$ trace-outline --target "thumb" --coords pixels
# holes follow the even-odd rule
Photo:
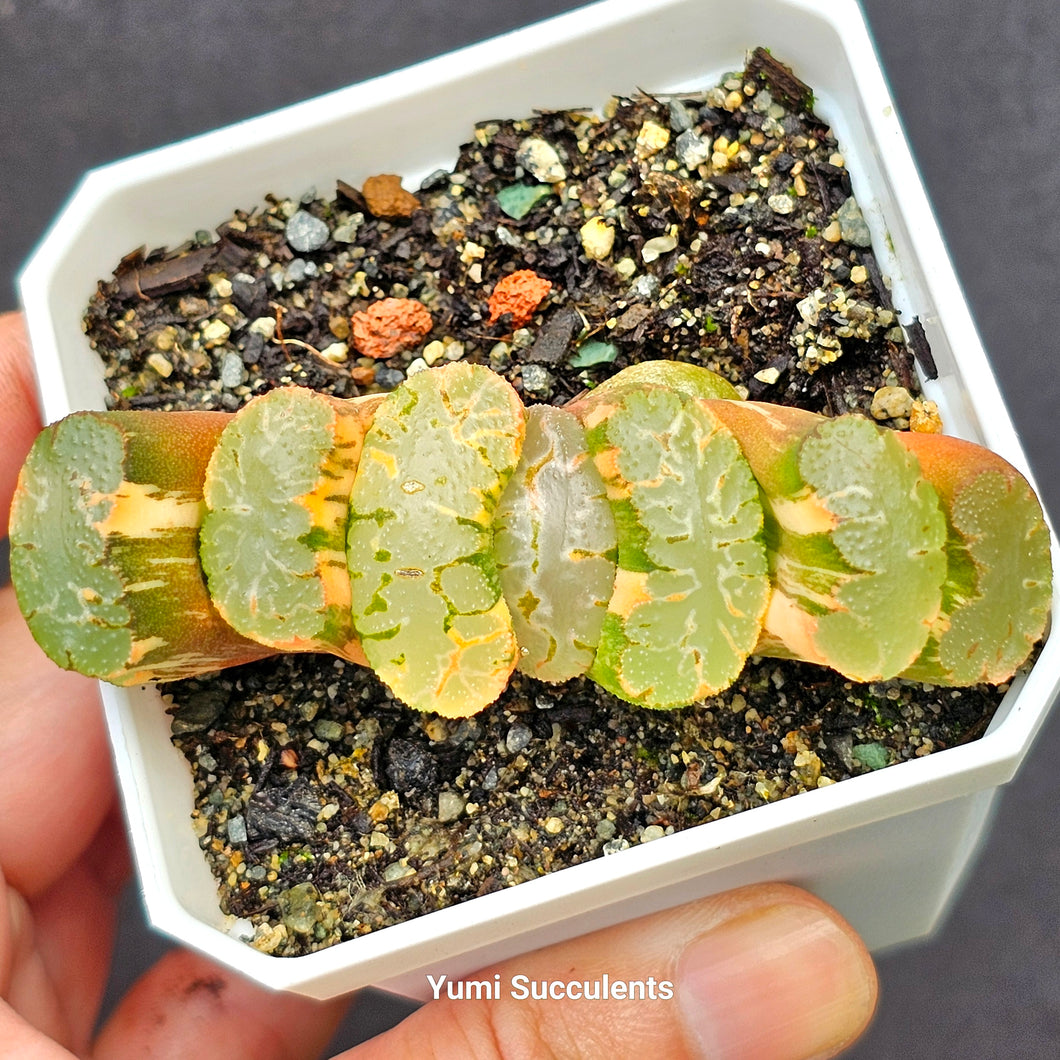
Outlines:
[[[0,317],[0,519],[4,525],[0,529],[0,537],[6,536],[7,515],[20,466],[41,426],[37,406],[36,392],[26,333],[21,316],[15,313],[2,313]]]
[[[834,910],[802,890],[782,884],[764,884],[729,892],[546,948],[480,972],[465,983],[441,984],[438,996],[391,1031],[343,1055],[344,1060],[399,1060],[424,1057],[494,1058],[547,1055],[567,1058],[632,1057],[708,1057],[712,1060],[795,1060],[834,1056],[858,1037],[872,1017],[877,989],[872,961],[859,938]],[[487,989],[472,982],[494,987],[492,1000],[477,997]]]

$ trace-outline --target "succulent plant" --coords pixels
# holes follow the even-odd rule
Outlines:
[[[342,401],[298,387],[276,389],[252,400],[223,430],[207,466],[203,489],[205,505],[199,548],[210,596],[222,619],[247,638],[279,651],[329,651],[357,662],[365,662],[352,622],[350,578],[346,558],[346,532],[350,497],[366,434],[380,400]]]
[[[231,417],[221,413],[180,413],[80,412],[47,427],[36,440],[21,472],[11,514],[11,573],[19,604],[37,641],[58,665],[118,684],[174,679],[270,655],[270,648],[240,635],[215,611],[203,578],[198,554],[206,466]]]
[[[122,685],[185,677],[284,651],[326,651],[373,668],[400,701],[449,716],[471,715],[497,699],[514,669],[556,683],[584,674],[622,699],[655,709],[685,706],[732,685],[750,654],[775,655],[830,667],[859,682],[903,677],[943,685],[1006,682],[1026,660],[1046,628],[1051,598],[1050,538],[1039,503],[1019,471],[982,447],[945,436],[891,432],[856,414],[830,418],[792,408],[740,401],[728,383],[703,369],[661,361],[629,368],[566,408],[523,405],[509,383],[483,367],[458,362],[415,374],[390,394],[343,401],[294,387],[270,391],[235,413],[78,412],[43,430],[23,467],[10,519],[12,577],[20,607],[36,639],[57,664]]]

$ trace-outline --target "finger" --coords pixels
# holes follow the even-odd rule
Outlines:
[[[201,1060],[227,1060],[231,1057],[252,1057],[259,1060],[310,1060],[322,1050],[333,1033],[346,1003],[342,1002],[316,1002],[290,994],[267,991],[186,951],[171,951],[146,973],[123,999],[99,1035],[92,1054],[94,1060],[127,1060],[132,1057],[150,1057],[154,1060],[185,1060],[189,1055]]]
[[[15,313],[0,314],[0,508],[6,529],[7,516],[18,473],[25,456],[41,427],[37,403],[36,386],[31,365],[28,342],[21,316]]]
[[[0,908],[6,912],[0,918],[0,995],[6,1003],[0,1011],[0,1042],[6,1043],[5,1016],[13,1029],[23,1023],[40,1031],[47,1038],[83,1056],[89,1043],[107,977],[113,940],[117,895],[110,882],[100,876],[86,862],[77,865],[52,888],[31,904],[0,877]],[[31,1052],[6,1053],[2,1055],[32,1056]]]
[[[73,1055],[23,1018],[8,1005],[0,1000],[0,1039],[6,1056],[19,1058],[19,1060],[73,1060]]]
[[[440,988],[441,999],[426,1004],[393,1030],[343,1055],[348,1060],[401,1060],[421,1057],[488,1058],[547,1055],[576,1059],[609,1056],[709,1057],[713,1060],[786,1060],[832,1056],[852,1042],[867,1025],[875,1005],[876,981],[871,959],[855,933],[834,911],[805,892],[785,885],[760,885],[723,894],[544,949],[474,975],[472,981],[500,985],[499,1000],[476,1000],[472,989],[470,1000],[450,1000],[447,984]],[[580,995],[602,994],[605,975],[612,1000],[564,997],[569,982]],[[616,982],[643,984],[630,988],[636,1000],[613,1000]],[[555,993],[548,1000],[533,1000],[533,984]]]
[[[41,1031],[46,1037],[62,1044],[70,1042],[70,1034],[61,1008],[48,980],[47,971],[36,947],[35,925],[28,904],[15,890],[7,886],[0,875],[0,995],[4,1000],[0,1009],[0,1033],[5,1029],[16,1031],[24,1025]],[[0,1038],[6,1042],[7,1034]]]
[[[82,859],[52,887],[29,905],[35,927],[35,949],[49,989],[55,996],[67,1034],[66,1042],[73,1051],[82,1056],[88,1049],[109,972],[121,886],[130,868],[124,833],[124,824],[116,810],[109,816]],[[9,1001],[26,1016],[29,1012],[16,1001],[18,993],[29,1003],[38,1003],[41,991],[28,989],[10,994]]]
[[[0,589],[0,674],[4,675],[0,693],[0,865],[9,883],[30,899],[45,891],[68,869],[96,833],[114,802],[112,770],[96,683],[57,668],[36,645],[19,613],[11,588]]]

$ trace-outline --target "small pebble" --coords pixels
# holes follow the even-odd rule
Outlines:
[[[307,882],[298,884],[280,893],[278,899],[280,908],[283,912],[283,923],[291,932],[304,935],[309,934],[318,920],[321,912],[317,888],[311,883]]]
[[[655,298],[661,286],[660,280],[656,276],[649,274],[643,274],[634,281],[629,290],[629,299],[634,300],[640,300],[649,301]]]
[[[906,388],[898,386],[884,386],[875,391],[872,400],[870,410],[872,416],[878,420],[896,419],[909,416],[913,406],[913,397]]]
[[[493,324],[503,315],[510,314],[513,328],[525,327],[531,320],[534,313],[552,289],[552,282],[528,269],[523,269],[501,276],[488,299],[489,314],[488,323]]]
[[[233,351],[226,351],[222,359],[219,377],[222,387],[232,389],[238,386],[243,382],[244,374],[244,365],[242,357]]]
[[[255,277],[245,273],[237,273],[231,280],[232,292],[231,296],[233,304],[242,312],[252,319],[258,317],[267,309],[268,301],[268,295],[267,284],[264,277]]]
[[[686,106],[679,99],[671,98],[668,103],[669,124],[672,131],[679,134],[691,129],[693,122],[693,117]]]
[[[507,751],[511,754],[516,754],[524,750],[529,744],[532,738],[532,733],[529,727],[520,722],[516,722],[508,730],[505,743]]]
[[[649,825],[644,828],[641,834],[641,842],[646,843],[661,838],[666,834],[664,828],[658,825]]]
[[[852,196],[845,200],[836,213],[836,220],[840,227],[842,239],[855,246],[866,247],[871,246],[871,233],[860,208],[854,197]]]
[[[284,272],[284,279],[286,284],[296,285],[301,283],[305,280],[307,273],[307,263],[305,259],[301,258],[294,258],[287,266]]]
[[[533,364],[524,364],[521,373],[524,392],[540,398],[548,397],[551,393],[554,383],[554,378],[551,372],[543,365]]]
[[[206,322],[203,326],[200,333],[203,346],[207,349],[211,349],[226,343],[231,333],[231,328],[221,320],[214,319]]]
[[[943,429],[942,419],[936,402],[925,400],[915,400],[909,414],[909,427],[911,431],[919,433],[941,433]]]
[[[152,352],[146,359],[147,364],[162,378],[167,378],[173,373],[173,365],[162,353],[156,352]]]
[[[365,310],[354,313],[351,318],[351,334],[352,344],[359,354],[375,359],[385,359],[406,351],[415,349],[430,332],[433,326],[432,317],[424,305],[416,299],[390,297],[371,303]]]
[[[422,355],[424,362],[429,366],[433,366],[443,359],[446,354],[446,346],[441,340],[433,340],[424,347]]]
[[[642,260],[647,264],[655,261],[662,256],[674,250],[678,244],[676,238],[670,235],[652,237],[644,243],[641,250]]]
[[[513,349],[526,349],[533,345],[535,338],[535,332],[529,328],[518,328],[512,334],[512,345]]]
[[[348,359],[348,345],[344,342],[334,342],[323,348],[320,352],[321,357],[330,363],[339,364],[345,363]]]
[[[245,365],[252,365],[258,363],[264,348],[264,337],[258,332],[248,332],[244,338],[241,347],[242,360]]]
[[[245,818],[241,815],[236,815],[229,818],[226,825],[229,842],[234,843],[245,843],[248,838],[247,828]]]
[[[499,372],[505,370],[511,363],[511,346],[508,342],[499,341],[493,345],[490,351],[489,356],[490,367],[495,371]]]
[[[650,120],[644,122],[638,133],[636,141],[636,152],[639,158],[650,158],[662,150],[668,145],[671,133],[669,129]]]
[[[556,184],[566,179],[566,172],[556,148],[540,137],[531,137],[522,142],[516,153],[516,160],[529,174],[542,183],[549,184]]]
[[[340,723],[336,721],[328,719],[323,719],[316,722],[313,728],[314,733],[318,739],[327,742],[333,742],[341,739],[344,734],[344,726]]]
[[[170,324],[160,329],[152,334],[151,340],[156,349],[163,352],[170,352],[176,348],[179,337],[177,329]]]
[[[346,222],[335,227],[332,233],[332,238],[335,242],[349,244],[356,241],[358,231],[360,226],[352,222]]]
[[[235,919],[228,928],[227,933],[230,937],[234,938],[242,942],[248,942],[254,938],[255,934],[255,928],[253,922],[246,918],[241,917]]]
[[[691,129],[681,133],[676,140],[674,150],[681,164],[690,170],[694,170],[708,160],[711,154],[711,145]]]
[[[233,293],[233,285],[229,278],[223,274],[213,274],[208,277],[210,284],[211,294],[218,299],[227,299],[231,297]]]
[[[408,220],[421,206],[416,196],[402,187],[400,175],[383,174],[370,177],[365,181],[362,191],[369,211],[373,216],[388,220]]]
[[[266,340],[271,341],[275,334],[276,326],[276,321],[275,317],[269,316],[261,316],[252,321],[247,329],[250,333],[259,335]]]
[[[446,789],[438,793],[438,818],[440,822],[446,823],[456,820],[462,815],[465,805],[465,798],[457,792]]]
[[[450,176],[450,172],[445,169],[436,169],[429,174],[421,181],[420,188],[421,191],[428,191],[443,187],[449,182]]]
[[[326,223],[304,210],[297,210],[285,225],[285,236],[290,247],[298,253],[308,253],[321,249],[328,240],[330,232]]]
[[[387,746],[385,760],[385,769],[387,778],[395,791],[402,795],[412,792],[429,792],[437,786],[438,774],[438,760],[425,742],[401,738],[394,738]]]
[[[857,744],[853,746],[853,757],[866,768],[876,770],[886,767],[891,762],[887,749],[881,744],[877,742]]]
[[[224,695],[218,691],[206,689],[186,697],[173,715],[172,730],[175,735],[208,730],[227,707],[227,701]]]
[[[604,261],[611,253],[615,239],[615,228],[600,216],[589,220],[582,225],[579,232],[583,249],[588,259],[595,261]]]
[[[616,829],[615,822],[605,817],[597,823],[595,831],[598,838],[606,841],[610,839],[615,835]]]

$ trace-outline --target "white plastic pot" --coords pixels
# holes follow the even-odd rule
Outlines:
[[[858,7],[852,0],[608,0],[482,45],[89,173],[23,273],[20,285],[48,421],[83,407],[103,408],[101,368],[83,336],[79,319],[97,283],[134,246],[174,245],[272,192],[296,196],[340,177],[354,184],[377,172],[402,173],[408,187],[437,167],[450,166],[477,120],[527,115],[535,108],[602,105],[612,93],[701,89],[741,66],[748,49],[764,44],[815,89],[818,113],[832,123],[904,321],[920,317],[940,372],[924,389],[938,402],[948,431],[990,446],[1026,473],[1028,467],[939,235]],[[191,779],[186,762],[170,743],[168,719],[155,690],[102,690],[135,856],[150,919],[159,929],[262,983],[322,998],[373,983],[420,997],[427,992],[426,972],[465,975],[486,963],[734,886],[775,878],[802,884],[836,906],[875,948],[926,934],[940,918],[986,824],[996,790],[1014,774],[1058,691],[1060,640],[1051,640],[1028,677],[1015,681],[987,732],[980,740],[755,809],[403,923],[311,955],[282,959],[264,955],[228,934],[213,880],[190,827]]]

